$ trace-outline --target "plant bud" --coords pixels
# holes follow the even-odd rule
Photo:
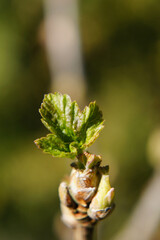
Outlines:
[[[90,167],[90,169],[97,165],[99,165],[101,163],[102,159],[100,155],[96,155],[87,153],[85,154],[88,154],[86,165],[86,168],[89,169]]]
[[[93,219],[101,219],[107,216],[109,212],[113,209],[114,189],[115,188],[111,188],[109,180],[109,175],[105,175],[104,173],[101,178],[97,193],[92,200],[90,206],[89,205],[88,215]]]
[[[71,196],[77,204],[79,204],[85,207],[91,201],[95,194],[96,193],[100,178],[100,175],[96,168],[92,168],[94,169],[87,169],[83,170],[77,169],[78,170],[73,169],[70,176],[69,191],[69,192]]]
[[[69,193],[68,186],[66,182],[64,181],[60,183],[59,187],[58,191],[59,189],[59,196],[61,203],[62,204],[70,208],[75,208],[76,206],[76,204],[72,199]]]
[[[102,160],[101,156],[99,155],[92,154],[88,152],[84,152],[83,154],[79,154],[77,158],[78,158],[80,164],[81,163],[83,165],[83,169],[91,169],[95,167],[95,166],[99,166]]]

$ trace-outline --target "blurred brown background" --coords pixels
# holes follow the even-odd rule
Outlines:
[[[143,221],[146,215],[152,230],[149,239],[154,240],[160,239],[160,218],[159,191],[150,192],[156,185],[159,177],[160,155],[160,136],[159,132],[160,114],[160,2],[156,0],[117,0],[80,0],[76,6],[75,1],[59,0],[60,5],[56,8],[57,1],[25,0],[0,0],[0,140],[0,240],[43,240],[60,239],[59,231],[59,204],[57,188],[64,175],[70,172],[70,159],[56,159],[44,154],[35,147],[33,140],[47,133],[41,123],[38,109],[45,93],[59,91],[68,93],[83,106],[95,99],[104,113],[105,127],[96,143],[92,147],[90,151],[101,154],[105,165],[110,163],[111,184],[116,188],[116,208],[114,214],[100,224],[99,231],[99,239],[106,240],[113,239],[120,240],[119,234],[135,225],[131,221],[137,206],[149,206],[141,212],[142,207],[137,209],[140,215],[136,215],[137,220],[142,218],[141,225],[142,229],[140,239],[145,239],[145,226]],[[71,30],[66,23],[64,15],[70,16]],[[55,16],[64,18],[60,25],[56,21]],[[47,24],[49,16],[52,16],[51,26]],[[62,50],[61,58],[59,58],[60,51],[57,46]],[[158,211],[152,209],[152,202]],[[137,239],[129,235],[129,239]],[[68,40],[68,45],[62,47]],[[70,60],[71,64],[64,64]],[[73,33],[73,38],[68,35]],[[66,48],[70,50],[65,53]],[[52,24],[54,28],[51,32]],[[53,8],[49,7],[54,4]]]

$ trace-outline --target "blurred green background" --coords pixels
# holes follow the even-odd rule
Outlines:
[[[102,229],[101,238],[108,240],[118,232],[126,222],[139,198],[142,191],[154,171],[154,165],[148,160],[147,149],[147,142],[153,130],[159,126],[160,116],[160,2],[156,0],[130,0],[91,0],[80,0],[79,5],[79,17],[84,65],[88,88],[87,101],[96,100],[103,112],[106,122],[105,127],[96,143],[92,146],[91,151],[102,155],[105,164],[110,164],[111,184],[116,188],[116,209],[112,216],[104,221],[100,227]],[[64,175],[70,172],[70,160],[56,159],[44,154],[35,147],[33,140],[47,133],[41,123],[38,109],[45,93],[50,92],[51,80],[44,43],[44,17],[43,2],[39,0],[0,0],[0,141],[0,240],[42,240],[59,239],[56,227],[59,216],[58,186]],[[157,230],[153,239],[158,240],[160,235]]]

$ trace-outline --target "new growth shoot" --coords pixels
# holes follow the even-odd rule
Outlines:
[[[72,102],[70,97],[65,94],[63,95],[59,93],[51,94],[52,93],[45,95],[42,105],[41,103],[40,113],[42,117],[42,122],[51,133],[44,137],[35,140],[36,145],[46,153],[50,154],[54,157],[65,157],[73,159],[75,161],[71,164],[72,170],[70,176],[66,180],[62,181],[59,187],[59,193],[63,222],[68,226],[78,231],[80,228],[79,234],[75,234],[76,240],[87,240],[92,239],[92,232],[96,223],[100,220],[103,219],[111,213],[114,207],[113,198],[114,200],[114,188],[111,188],[109,180],[109,166],[101,166],[102,159],[100,155],[96,155],[89,153],[86,149],[93,144],[98,137],[100,132],[104,126],[104,122],[102,113],[96,103],[97,102],[92,102],[81,111],[75,101]]]

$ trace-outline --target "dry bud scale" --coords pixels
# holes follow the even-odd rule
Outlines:
[[[44,96],[44,99],[40,109],[40,113],[42,117],[42,122],[51,133],[45,137],[35,140],[36,145],[45,152],[50,154],[54,157],[67,157],[76,160],[71,164],[72,170],[70,175],[66,180],[62,181],[59,187],[59,193],[62,215],[62,219],[67,226],[74,228],[80,228],[86,230],[82,237],[79,236],[77,239],[91,239],[91,230],[98,221],[105,218],[114,209],[114,205],[113,201],[114,197],[114,188],[111,188],[109,180],[109,166],[101,166],[102,159],[100,155],[95,155],[88,152],[85,150],[96,140],[104,126],[104,121],[101,112],[95,102],[92,102],[81,112],[76,102],[72,102],[69,96],[65,94],[56,93],[54,94],[48,94]]]

